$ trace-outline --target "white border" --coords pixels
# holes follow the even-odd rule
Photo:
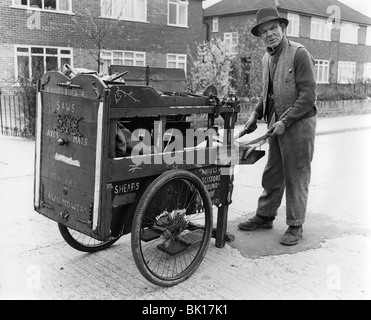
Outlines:
[[[102,143],[103,121],[103,111],[104,103],[100,101],[98,110],[97,127],[97,132],[96,151],[95,180],[94,193],[93,216],[92,221],[93,219],[93,224],[92,229],[95,230],[98,225],[98,220],[100,205],[99,207],[100,201],[100,193],[101,177],[102,163],[101,159],[102,155]]]
[[[36,143],[36,147],[35,168],[35,194],[34,203],[35,207],[39,208],[40,206],[40,185],[41,163],[41,137],[42,125],[41,127],[42,121],[42,107],[41,98],[41,94],[40,90],[37,94],[37,122]]]

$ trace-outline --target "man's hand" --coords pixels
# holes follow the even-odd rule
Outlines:
[[[247,134],[251,133],[257,129],[257,116],[256,112],[253,112],[250,116],[244,127],[244,131],[245,130]]]
[[[273,124],[273,126],[268,130],[267,135],[270,137],[278,136],[283,134],[285,132],[286,128],[286,126],[284,122],[280,120],[280,121],[277,122]]]

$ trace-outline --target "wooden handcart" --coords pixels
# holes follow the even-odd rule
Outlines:
[[[234,236],[227,233],[228,207],[232,200],[234,165],[243,163],[250,164],[255,162],[265,154],[260,150],[248,151],[244,146],[234,147],[233,132],[239,110],[239,103],[234,96],[219,100],[213,87],[203,94],[188,93],[183,71],[156,68],[124,67],[117,67],[119,75],[105,80],[94,74],[84,74],[68,77],[60,72],[47,72],[38,83],[34,207],[37,212],[57,222],[62,236],[75,249],[86,252],[95,252],[109,247],[124,235],[130,233],[133,258],[141,274],[152,283],[162,286],[171,286],[182,282],[194,273],[205,256],[211,237],[215,237],[215,246],[222,248],[226,241],[232,241]],[[205,115],[205,128],[193,128],[190,119],[191,115]],[[224,135],[216,129],[216,119],[222,119]],[[217,209],[217,222],[213,224],[213,209]],[[121,76],[127,73],[124,83]]]

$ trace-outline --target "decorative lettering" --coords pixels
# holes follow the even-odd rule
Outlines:
[[[212,167],[210,168],[203,168],[199,169],[201,174],[204,175],[211,175],[220,174],[220,171],[218,167]]]
[[[131,99],[136,103],[140,102],[141,101],[133,97],[133,92],[129,92],[129,93],[119,89],[121,88],[117,86],[116,85],[117,90],[115,94],[115,100],[116,104],[118,104],[122,98],[122,97],[126,98],[130,98]]]
[[[218,187],[221,185],[218,183],[214,183],[210,184],[206,184],[205,186],[208,191],[218,189]]]
[[[73,141],[74,144],[77,144],[85,147],[88,146],[88,139],[77,136],[74,136],[72,141]]]
[[[47,132],[47,136],[55,139],[59,139],[59,134],[55,129],[53,130],[49,130],[48,128]]]
[[[74,113],[75,111],[75,104],[71,103],[64,102],[58,101],[57,100],[57,105],[56,110],[59,111],[64,111]]]
[[[200,167],[199,172],[201,175],[201,179],[207,190],[208,191],[212,201],[212,204],[218,206],[220,205],[222,201],[220,197],[222,196],[219,191],[219,189],[221,185],[221,171],[219,167],[212,167],[208,168],[201,168]]]
[[[76,188],[76,190],[78,186],[77,182],[71,179],[59,176],[57,173],[51,173],[51,179],[56,182],[60,183],[66,186]]]
[[[60,87],[46,87],[46,92],[58,94],[63,95],[71,96],[73,97],[88,98],[86,95],[84,90],[76,90]]]
[[[126,183],[118,185],[117,184],[114,188],[114,193],[117,194],[123,194],[131,192],[135,192],[135,191],[139,190],[140,186],[140,183],[138,182],[133,182],[131,183]]]
[[[50,200],[51,201],[68,209],[70,209],[76,212],[82,213],[87,215],[90,213],[89,212],[88,208],[87,208],[82,205],[61,197],[57,195],[45,191],[45,198]]]
[[[65,133],[70,135],[82,137],[82,134],[79,132],[78,127],[78,123],[84,118],[71,114],[61,114],[56,112],[52,113],[57,117],[57,126],[56,130],[57,130],[61,133]]]
[[[203,183],[206,184],[212,183],[219,182],[221,178],[220,173],[219,175],[215,175],[211,176],[203,177],[202,178]]]

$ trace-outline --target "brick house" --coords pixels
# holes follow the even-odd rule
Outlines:
[[[251,0],[247,1],[235,0],[223,0],[206,9],[204,13],[204,20],[208,27],[208,38],[215,36],[223,37],[231,46],[231,51],[238,46],[239,36],[236,27],[248,22],[253,23],[257,11],[263,7],[270,6],[276,6],[282,16],[287,18],[290,22],[287,31],[287,37],[293,41],[299,42],[306,46],[316,60],[316,74],[319,93],[329,90],[337,90],[340,84],[343,90],[355,83],[366,82],[370,83],[371,79],[371,18],[335,0]]]
[[[108,73],[109,64],[144,66],[187,68],[187,46],[194,47],[196,42],[205,40],[205,28],[203,24],[202,0],[46,0],[1,0],[0,5],[0,89],[13,91],[19,78],[33,78],[49,70],[60,70],[64,63],[77,67],[81,67],[97,70],[97,44],[86,33],[95,26],[107,34],[101,44],[101,71]],[[89,15],[94,22],[89,24]]]

